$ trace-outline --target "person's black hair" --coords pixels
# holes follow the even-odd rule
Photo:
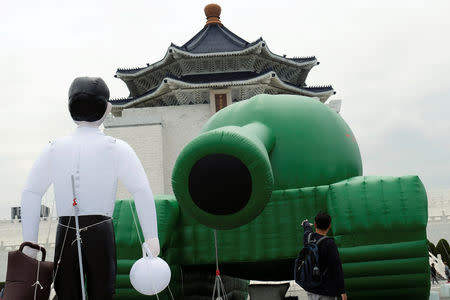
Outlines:
[[[330,226],[331,222],[331,217],[328,213],[324,212],[320,212],[316,215],[315,220],[315,224],[316,228],[323,230],[325,230]]]

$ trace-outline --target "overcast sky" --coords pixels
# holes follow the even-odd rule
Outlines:
[[[298,1],[227,1],[217,2],[222,8],[221,20],[228,29],[250,42],[263,37],[271,51],[277,54],[291,56],[316,56],[321,64],[312,69],[307,80],[308,85],[332,84],[337,93],[333,98],[343,100],[341,115],[351,127],[359,143],[365,175],[419,175],[428,190],[450,189],[450,120],[450,1]],[[109,86],[112,98],[128,97],[128,90],[122,81],[113,77],[117,68],[144,66],[162,59],[170,43],[182,45],[205,25],[203,7],[211,1],[111,1],[18,0],[3,1],[0,7],[0,102],[0,184],[2,196],[0,200],[0,219],[9,217],[9,207],[19,205],[21,190],[28,172],[35,158],[49,140],[68,134],[75,128],[67,111],[67,90],[74,77],[87,75],[103,77]]]

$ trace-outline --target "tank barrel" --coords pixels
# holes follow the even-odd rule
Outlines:
[[[216,229],[229,229],[246,224],[259,215],[271,197],[274,182],[269,155],[275,143],[275,138],[270,128],[259,122],[254,122],[241,126],[225,126],[205,132],[189,143],[181,152],[175,164],[172,176],[172,186],[176,197],[182,208],[190,215],[200,223]]]
[[[252,135],[257,138],[263,143],[265,148],[266,148],[267,154],[268,152],[269,154],[273,147],[275,142],[275,138],[271,131],[268,127],[263,124],[259,122],[254,122],[241,127],[243,131],[248,132],[249,135]]]

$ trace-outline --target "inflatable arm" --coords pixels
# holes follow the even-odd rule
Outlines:
[[[134,150],[126,143],[118,139],[117,142],[119,147],[118,153],[117,164],[118,178],[133,196],[136,206],[139,219],[142,229],[145,240],[156,238],[158,237],[156,212],[153,194],[143,167]]]
[[[22,232],[24,241],[38,242],[38,235],[40,216],[40,209],[42,197],[44,195],[51,183],[50,176],[50,155],[52,147],[50,143],[42,152],[34,164],[31,171],[28,176],[27,180],[22,193],[21,211],[22,227]]]

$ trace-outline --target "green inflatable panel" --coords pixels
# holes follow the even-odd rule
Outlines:
[[[349,296],[360,297],[365,299],[386,298],[394,295],[403,296],[409,295],[409,299],[426,299],[429,293],[430,281],[428,247],[426,235],[427,213],[427,196],[423,185],[417,176],[407,176],[403,177],[357,177],[331,185],[327,202],[328,210],[333,217],[333,235],[338,246],[343,264],[346,286],[349,291]]]
[[[304,97],[281,95],[260,95],[251,99],[234,104],[220,111],[209,120],[200,136],[187,145],[180,154],[175,165],[172,179],[175,196],[159,196],[156,201],[159,236],[162,248],[161,256],[168,262],[172,270],[171,289],[176,296],[191,297],[207,295],[210,284],[204,284],[206,291],[188,295],[191,289],[182,287],[202,287],[201,276],[183,276],[182,274],[215,274],[214,228],[218,229],[218,251],[221,274],[246,279],[277,281],[293,279],[293,261],[303,245],[300,221],[306,218],[313,220],[318,211],[326,211],[332,216],[332,230],[329,234],[337,243],[343,265],[346,289],[350,299],[428,299],[430,286],[426,232],[427,216],[427,200],[425,188],[417,176],[390,177],[386,176],[362,176],[361,158],[357,144],[350,129],[338,114],[316,100]],[[114,212],[118,251],[117,299],[140,299],[129,283],[128,273],[134,261],[140,257],[141,251],[128,201],[119,201]],[[235,292],[245,298],[245,288]],[[169,297],[165,290],[161,297]]]

